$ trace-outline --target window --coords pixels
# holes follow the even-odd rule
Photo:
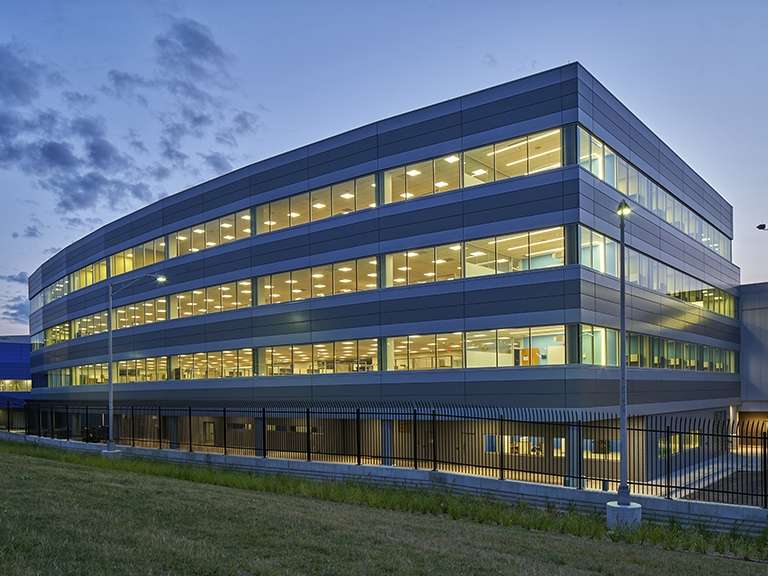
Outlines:
[[[731,260],[731,240],[632,165],[618,155],[587,130],[579,126],[578,131],[578,150],[579,165],[667,222],[703,244],[726,259]]]
[[[599,366],[618,366],[620,357],[619,352],[619,340],[618,331],[614,329],[588,325],[581,325],[581,363]]]
[[[378,339],[369,339],[294,345],[260,348],[256,350],[260,375],[269,376],[299,374],[328,374],[332,373],[374,371],[378,370]]]
[[[496,367],[498,364],[496,344],[496,339],[497,335],[496,330],[488,330],[486,331],[480,331],[466,332],[466,360],[468,368]]]
[[[257,301],[259,305],[302,300],[374,289],[378,286],[377,258],[373,256],[287,272],[278,273],[257,278]]]

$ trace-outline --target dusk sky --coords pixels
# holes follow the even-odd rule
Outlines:
[[[760,175],[768,157],[766,101],[768,90],[768,1],[521,2],[416,2],[297,2],[38,2],[5,0],[0,8],[0,219],[0,334],[27,333],[27,275],[59,249],[106,223],[152,201],[233,169],[385,117],[578,60],[735,207],[734,261],[742,268],[742,282],[767,281],[768,232],[757,232],[755,224],[768,220],[768,188]]]

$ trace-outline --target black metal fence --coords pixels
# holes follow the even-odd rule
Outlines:
[[[115,408],[115,440],[120,445],[258,457],[402,467],[569,486],[580,489],[615,491],[619,473],[619,426],[614,414],[456,407],[433,409],[402,407],[260,407],[216,409],[132,406]],[[768,429],[760,423],[739,426],[722,420],[689,418],[632,417],[628,425],[629,480],[632,493],[666,497],[768,507]],[[99,406],[61,406],[29,405],[23,410],[0,407],[0,429],[24,434],[88,442],[106,442],[108,432],[106,408]]]

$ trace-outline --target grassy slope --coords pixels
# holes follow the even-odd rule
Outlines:
[[[18,574],[395,574],[672,574],[676,576],[712,574],[767,574],[765,565],[601,540],[592,540],[514,527],[486,525],[440,516],[385,510],[302,497],[224,487],[35,458],[0,450],[0,574],[11,576]]]

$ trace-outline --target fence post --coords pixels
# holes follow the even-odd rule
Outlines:
[[[499,440],[497,448],[498,448],[499,468],[499,479],[504,481],[504,464],[505,466],[504,457],[504,416],[500,414],[499,421]]]
[[[254,437],[253,435],[254,445],[254,457],[258,457],[258,430],[256,414],[256,410],[254,408],[252,411],[253,417],[254,415],[253,429]]]
[[[437,442],[436,425],[437,423],[435,410],[432,410],[432,455],[433,471],[437,471]]]
[[[311,439],[310,416],[310,410],[308,407],[306,410],[306,418],[305,422],[306,428],[306,458],[308,462],[311,461]]]
[[[69,441],[70,439],[70,422],[68,405],[65,405],[65,409],[66,431],[66,440]]]
[[[190,405],[188,408],[188,427],[189,443],[188,441],[189,452],[192,453],[193,451],[193,438],[192,415],[192,410]]]
[[[414,469],[418,469],[418,456],[417,452],[418,448],[417,431],[417,411],[415,408],[413,411],[412,429],[413,427],[413,465]]]
[[[263,458],[267,458],[267,431],[266,414],[266,410],[263,406],[262,411],[262,454]]]
[[[360,409],[356,407],[356,449],[357,465],[361,465],[361,432]]]
[[[672,459],[671,446],[671,437],[670,426],[667,424],[665,432],[666,456],[666,498],[671,500],[671,493],[672,489],[671,484]]]
[[[131,405],[131,446],[135,448],[135,426],[134,407],[135,406]]]
[[[7,425],[7,432],[10,433],[11,431],[11,411],[10,400],[8,400],[7,403],[6,413]]]
[[[224,454],[226,457],[228,451],[227,440],[227,409],[223,407],[223,444]]]
[[[764,431],[762,435],[762,472],[763,494],[763,507],[768,509],[768,432]]]
[[[577,456],[577,472],[578,476],[577,483],[577,489],[581,490],[584,488],[583,453],[583,439],[582,420],[579,418],[577,425],[577,448],[576,452]]]
[[[90,433],[89,420],[89,409],[87,404],[85,407],[85,426],[88,432]],[[82,425],[81,427],[81,437],[82,435]],[[86,441],[88,440],[83,440]]]
[[[162,410],[160,406],[158,406],[158,448],[162,450]]]
[[[42,438],[43,437],[42,420],[42,408],[38,408],[38,436]]]

